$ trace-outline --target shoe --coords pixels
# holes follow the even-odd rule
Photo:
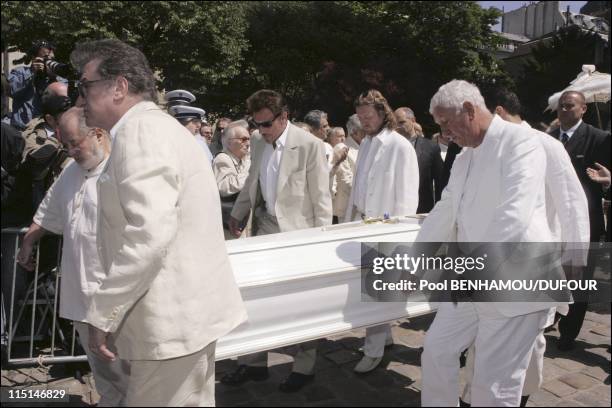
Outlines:
[[[526,407],[529,399],[529,395],[524,395],[526,396],[521,396],[520,408],[521,407]]]
[[[314,380],[314,375],[307,375],[299,373],[293,372],[279,385],[279,390],[283,392],[289,393],[296,392],[300,390],[307,384]]]
[[[467,408],[471,407],[471,404],[469,403],[464,402],[460,397],[459,402],[460,405],[458,405],[462,408]]]
[[[364,355],[360,362],[354,367],[354,372],[359,373],[366,373],[371,371],[375,369],[379,365],[382,360],[382,357],[375,358]]]
[[[560,351],[570,351],[574,349],[575,347],[575,340],[566,338],[560,337],[557,343],[557,349]]]
[[[394,339],[387,339],[385,343],[384,349],[385,351],[391,349],[395,344],[393,340]],[[364,353],[364,346],[361,346],[358,350],[359,352]]]
[[[257,381],[261,381],[265,380],[269,378],[268,367],[253,367],[245,365],[240,365],[236,371],[232,373],[229,373],[223,376],[220,381],[222,384],[232,386],[237,386],[242,384],[250,380]]]

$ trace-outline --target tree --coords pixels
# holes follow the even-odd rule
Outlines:
[[[441,1],[325,2],[319,1],[267,2],[171,2],[167,1],[33,2],[2,1],[2,44],[27,49],[32,41],[42,35],[58,42],[57,59],[66,62],[70,51],[78,41],[97,38],[119,38],[142,49],[160,78],[160,88],[170,89],[183,88],[192,91],[198,98],[196,104],[210,112],[238,117],[243,114],[247,97],[259,88],[275,88],[287,96],[295,117],[301,118],[306,111],[317,108],[328,111],[333,124],[343,124],[353,111],[352,102],[360,92],[369,88],[379,88],[394,106],[410,105],[424,126],[435,129],[428,112],[429,100],[440,85],[454,78],[466,79],[481,85],[504,79],[504,74],[488,51],[497,48],[500,39],[489,29],[499,15],[495,9],[482,10],[475,1],[445,2]]]
[[[64,1],[27,2],[2,1],[2,40],[3,48],[8,45],[27,52],[33,41],[42,37],[54,41],[57,47],[56,58],[67,63],[71,51],[77,42],[94,39],[109,38],[118,38],[142,50],[160,79],[160,88],[170,89],[183,88],[191,90],[200,98],[206,94],[208,87],[237,75],[242,61],[242,55],[248,44],[243,36],[246,29],[243,3],[229,2],[114,1]]]

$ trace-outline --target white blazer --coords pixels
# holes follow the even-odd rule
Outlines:
[[[422,242],[452,242],[458,240],[457,225],[461,223],[462,235],[459,239],[466,242],[550,242],[555,239],[548,225],[545,201],[545,177],[547,166],[546,154],[539,140],[530,129],[504,121],[495,115],[479,148],[479,160],[473,160],[474,148],[465,148],[457,157],[453,165],[449,182],[442,194],[441,199],[424,221],[416,240]],[[504,316],[512,317],[550,308],[560,304],[547,302],[498,302],[490,304]],[[465,189],[468,172],[478,175],[475,186]],[[462,203],[462,219],[457,216]]]
[[[586,249],[590,239],[590,228],[588,204],[586,195],[579,180],[568,153],[561,142],[548,134],[531,128],[527,123],[523,121],[522,126],[529,128],[544,148],[547,163],[545,179],[546,185],[546,209],[549,226],[553,235],[553,241],[564,242],[563,264],[578,266],[586,266],[588,252]]]
[[[381,133],[374,137],[367,137],[362,140],[358,154],[355,175],[353,179],[353,185],[345,214],[345,223],[359,218],[355,206],[356,199],[355,195],[357,176],[368,158],[364,152],[371,151],[372,145],[368,150],[368,145],[380,143],[368,175],[365,210],[365,216],[370,217],[382,217],[386,212],[391,216],[401,216],[415,214],[418,206],[419,172],[416,153],[414,148],[410,142],[398,133],[385,128]]]
[[[193,135],[175,119],[161,110],[153,102],[140,102],[126,113],[116,134],[106,168],[98,180],[99,205],[97,243],[102,266],[106,274],[91,297],[86,320],[106,332],[113,332],[120,357],[129,360],[162,360],[192,354],[226,334],[246,319],[246,312],[231,268],[222,230],[220,200],[212,169]]]

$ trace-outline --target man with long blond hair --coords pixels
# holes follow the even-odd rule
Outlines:
[[[393,111],[384,96],[378,90],[369,90],[358,97],[354,104],[359,120],[366,135],[360,145],[352,191],[345,215],[345,221],[359,220],[363,217],[401,216],[415,214],[418,206],[419,172],[416,153],[411,143],[396,131],[397,121]],[[364,349],[364,356],[355,368],[356,373],[364,373],[373,370],[381,362],[385,345],[392,344],[391,330],[388,324],[367,328]]]

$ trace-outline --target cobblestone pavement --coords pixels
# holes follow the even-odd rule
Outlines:
[[[352,370],[361,357],[359,350],[365,330],[357,330],[321,340],[316,369],[315,381],[297,393],[287,394],[278,391],[277,386],[291,370],[292,348],[274,350],[270,355],[270,379],[262,382],[249,382],[240,387],[227,387],[217,382],[216,395],[218,406],[348,406],[363,405],[386,406],[419,406],[421,385],[420,352],[425,332],[432,320],[432,315],[409,320],[405,319],[395,322],[393,329],[395,346],[388,350],[380,367],[367,375],[355,375]],[[590,305],[575,351],[563,353],[556,350],[555,343],[559,333],[555,330],[546,333],[548,345],[544,365],[544,383],[541,390],[530,398],[528,406],[610,406],[611,387],[610,382],[610,304]],[[70,395],[70,406],[84,406],[95,404],[99,397],[94,388],[93,379],[86,366],[57,365],[45,369],[39,368],[2,369],[2,387],[26,387],[40,389],[67,389]],[[235,361],[224,360],[217,363],[216,378],[235,368]],[[76,380],[74,374],[80,368],[85,373]]]

